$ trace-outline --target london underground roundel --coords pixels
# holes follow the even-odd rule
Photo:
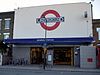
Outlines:
[[[44,12],[41,16],[41,17],[36,20],[37,23],[40,23],[41,27],[46,30],[50,30],[48,31],[52,30],[55,30],[60,24],[60,22],[64,22],[64,17],[61,17],[57,11],[53,10],[48,10]],[[56,17],[50,17],[46,18],[46,14],[47,16],[48,14],[52,14]],[[48,26],[47,23],[55,23],[51,26]]]

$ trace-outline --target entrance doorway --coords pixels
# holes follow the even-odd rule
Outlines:
[[[61,65],[73,65],[73,51],[74,51],[72,47],[57,47],[59,48],[54,48],[54,64]]]
[[[43,54],[43,48],[39,47],[35,48],[36,47],[32,47],[30,51],[30,60],[31,64],[42,64],[43,62],[43,56],[42,58]]]

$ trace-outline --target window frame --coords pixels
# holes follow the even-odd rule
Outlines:
[[[2,19],[0,19],[0,31],[2,28]]]
[[[7,33],[3,33],[3,38],[6,39],[10,38],[10,33],[9,32]]]
[[[5,27],[3,28],[7,29],[10,29],[11,22],[11,18],[5,18],[4,20],[5,22],[4,23]],[[6,22],[6,21],[9,21],[9,27]]]

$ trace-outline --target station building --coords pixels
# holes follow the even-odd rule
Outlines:
[[[92,45],[94,40],[93,38],[92,27],[92,8],[90,3],[72,3],[68,4],[63,4],[51,5],[43,6],[29,7],[19,8],[15,10],[14,28],[13,33],[13,39],[6,39],[3,41],[7,44],[9,44],[13,45],[13,52],[12,50],[13,60],[24,58],[23,59],[29,64],[42,64],[43,62],[44,57],[43,54],[45,48],[47,49],[46,56],[46,62],[47,64],[56,65],[62,65],[75,66],[85,68],[95,68],[96,66],[96,53],[95,49]]]

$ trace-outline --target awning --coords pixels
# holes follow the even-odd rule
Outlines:
[[[22,39],[4,39],[4,41],[6,44],[10,44],[21,45],[41,45],[45,44],[50,45],[48,44],[54,45],[52,44],[59,45],[57,44],[64,45],[77,45],[86,44],[90,44],[94,41],[93,37],[78,37],[76,38],[45,38],[47,39],[43,38],[36,38]]]

